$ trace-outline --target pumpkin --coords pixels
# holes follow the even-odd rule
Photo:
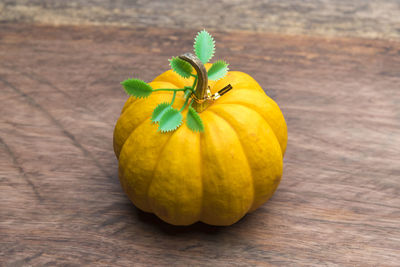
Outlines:
[[[197,108],[204,125],[204,132],[192,131],[184,124],[175,131],[163,133],[157,129],[157,125],[150,121],[154,107],[171,99],[172,91],[158,91],[145,98],[130,97],[126,102],[114,129],[114,150],[119,162],[119,178],[123,189],[135,206],[143,211],[153,213],[163,220],[174,225],[189,225],[199,221],[213,225],[230,225],[238,221],[247,213],[255,210],[268,200],[276,190],[281,179],[283,167],[283,157],[287,142],[287,130],[285,120],[278,106],[249,74],[237,71],[229,71],[225,77],[217,81],[203,81],[201,94],[205,95],[205,89],[208,85],[213,95],[230,83],[233,89],[215,101],[210,101],[205,108],[200,103]],[[149,85],[153,88],[180,88],[192,85],[194,77],[186,79],[169,69],[157,77]],[[186,59],[194,68],[193,73],[201,74],[212,65],[196,66],[195,58],[192,62]],[[182,106],[184,99],[183,92],[178,92],[173,107]],[[185,121],[188,111],[187,107],[182,113]]]

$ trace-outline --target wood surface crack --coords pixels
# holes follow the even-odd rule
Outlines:
[[[72,96],[64,91],[42,76],[33,72],[29,72],[22,71],[12,65],[1,63],[1,66],[7,69],[10,69],[23,76],[27,77],[32,80],[37,82],[40,84],[46,85],[62,95],[76,105],[77,107],[82,108],[90,112],[97,117],[99,117],[97,113],[86,105],[83,105],[79,103],[76,103]]]
[[[10,156],[13,162],[13,163],[27,183],[28,183],[37,199],[40,203],[42,203],[44,199],[41,195],[38,189],[35,184],[29,177],[27,173],[19,162],[15,154],[14,153],[4,140],[0,137],[0,142],[9,156]]]
[[[0,76],[0,81],[15,92],[22,96],[25,101],[38,110],[45,114],[48,118],[55,126],[59,128],[64,135],[71,140],[72,144],[82,152],[85,157],[89,158],[104,175],[110,179],[114,180],[113,176],[106,171],[97,159],[85,148],[82,145],[76,138],[75,136],[66,129],[63,126],[54,116],[49,113],[49,111],[44,108],[31,97],[27,94],[22,91],[5,79],[4,77]]]

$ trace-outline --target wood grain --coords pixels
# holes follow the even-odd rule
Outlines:
[[[60,25],[97,25],[169,27],[180,29],[214,29],[235,31],[239,30],[325,36],[343,36],[400,40],[400,2],[396,0],[306,0],[287,0],[283,1],[271,0],[259,0],[255,1],[241,0],[222,1],[206,0],[199,1],[175,0],[150,1],[130,0],[70,0],[66,1],[46,0],[0,0],[0,22],[18,22]]]
[[[112,150],[112,130],[126,97],[118,83],[133,74],[149,81],[168,67],[167,59],[191,50],[195,31],[145,27],[139,28],[72,26],[59,27],[3,24],[0,33],[0,265],[9,266],[93,265],[97,266],[168,265],[247,266],[251,265],[302,266],[399,266],[400,259],[400,43],[393,41],[295,36],[262,33],[214,32],[217,43],[217,58],[227,59],[232,70],[240,70],[251,74],[280,105],[287,120],[289,136],[282,183],[270,201],[231,227],[212,227],[200,223],[187,227],[176,227],[165,224],[154,216],[136,210],[122,191],[117,178],[117,162]]]

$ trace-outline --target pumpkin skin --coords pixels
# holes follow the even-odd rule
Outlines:
[[[119,162],[119,178],[123,189],[135,206],[144,211],[153,213],[163,220],[174,225],[189,225],[199,221],[213,225],[230,225],[238,221],[248,212],[253,211],[268,200],[276,190],[281,179],[283,167],[283,157],[287,142],[287,127],[283,116],[278,106],[263,90],[253,78],[243,72],[231,71],[221,80],[208,82],[213,94],[229,84],[233,85],[233,89],[218,99],[204,111],[200,113],[205,129],[202,133],[192,131],[183,123],[176,131],[165,133],[157,131],[159,125],[149,121],[153,110],[159,103],[170,102],[173,92],[163,91],[155,92],[146,99],[137,99],[131,96],[126,102],[114,129],[114,150]],[[193,78],[185,79],[169,69],[149,83],[154,89],[163,88],[181,88],[192,85]],[[184,103],[183,93],[179,92],[173,106],[179,109]],[[205,64],[206,70],[210,68],[211,64]],[[187,111],[187,107],[183,113],[185,119]]]

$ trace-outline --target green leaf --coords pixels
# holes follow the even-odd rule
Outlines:
[[[165,102],[158,105],[157,106],[153,111],[151,119],[151,121],[155,123],[160,121],[161,118],[168,109],[171,108],[170,103]]]
[[[151,94],[153,90],[151,86],[145,82],[139,79],[128,79],[120,83],[123,85],[123,86],[127,94],[139,98],[143,98],[147,97]]]
[[[212,64],[212,65],[208,71],[208,79],[213,80],[218,80],[224,77],[227,73],[229,69],[228,70],[228,65],[225,61],[221,60],[219,60]]]
[[[173,71],[174,71],[184,78],[189,78],[193,70],[192,66],[187,62],[183,60],[178,57],[173,57],[173,58],[168,61],[170,61],[170,65]]]
[[[182,114],[178,110],[171,107],[164,113],[160,120],[158,129],[162,132],[167,132],[175,130],[182,124]]]
[[[197,131],[200,132],[204,131],[204,125],[201,118],[194,108],[190,107],[189,107],[186,119],[186,122],[189,129],[195,132]]]
[[[195,53],[204,65],[205,64],[212,58],[215,52],[215,42],[213,38],[206,30],[201,30],[198,34],[195,39],[194,48]]]

